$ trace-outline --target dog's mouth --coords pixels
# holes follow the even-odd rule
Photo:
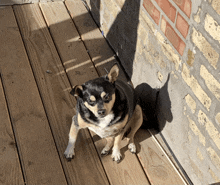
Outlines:
[[[93,112],[93,115],[94,113],[95,117],[99,118],[103,118],[108,114],[105,113],[101,114],[97,112]]]
[[[102,118],[103,118],[107,115],[100,115],[97,117]]]

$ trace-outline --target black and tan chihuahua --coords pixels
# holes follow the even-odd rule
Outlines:
[[[101,155],[107,155],[112,147],[112,157],[115,162],[120,162],[122,156],[120,152],[120,143],[123,137],[127,131],[130,131],[126,137],[129,139],[128,148],[132,153],[136,153],[136,147],[134,143],[134,136],[137,131],[140,127],[143,121],[142,110],[138,103],[138,99],[132,86],[128,83],[117,79],[119,74],[119,68],[117,64],[115,64],[107,75],[89,81],[80,86],[79,85],[75,86],[71,92],[72,96],[77,96],[77,108],[76,106],[77,114],[73,117],[69,135],[69,142],[66,150],[64,154],[67,159],[70,160],[74,157],[75,153],[74,152],[75,144],[77,136],[79,130],[83,128],[87,128],[94,132],[102,138],[104,138],[108,141],[106,145],[101,152]]]

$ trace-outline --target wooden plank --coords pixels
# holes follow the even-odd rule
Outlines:
[[[106,74],[105,67],[109,72],[109,69],[114,65],[112,64],[117,63],[119,62],[115,59],[113,51],[112,51],[99,29],[90,15],[88,11],[83,4],[81,0],[76,0],[72,1],[66,0],[68,1],[65,1],[67,7],[71,15],[85,45],[88,51],[90,56],[96,67],[97,68],[100,75]],[[120,68],[120,73],[119,78],[123,80],[127,81],[127,79],[121,67]]]
[[[177,172],[174,167],[167,158],[167,157],[164,152],[160,149],[158,144],[154,142],[152,138],[150,133],[146,130],[140,129],[137,133],[135,138],[137,142],[140,146],[138,155],[139,159],[141,162],[145,171],[148,176],[151,183],[156,185],[156,184],[160,185],[161,184],[165,185],[176,184],[186,184],[185,182]]]
[[[41,3],[40,6],[44,15],[46,21],[51,33],[61,58],[64,66],[69,77],[74,76],[71,81],[73,85],[80,85],[86,81],[93,79],[98,77],[96,70],[91,60],[81,39],[73,22],[66,9],[64,3],[60,2],[52,3]]]
[[[0,65],[5,92],[14,130],[19,151],[21,161],[24,172],[25,183],[30,184],[66,184],[66,180],[64,174],[59,158],[43,106],[39,94],[32,71],[30,67],[29,63],[15,19],[12,8],[8,6],[8,7],[1,8],[0,15],[1,19],[0,28],[1,32],[0,37],[0,43],[4,45],[0,50],[1,59]]]
[[[0,0],[0,6],[3,5],[8,5],[23,4],[33,3],[44,2],[59,1],[65,1],[63,0]]]
[[[139,162],[138,161],[137,157],[128,150],[127,143],[124,139],[121,144],[121,148],[122,160],[120,163],[113,162],[111,156],[111,152],[109,155],[102,157],[102,162],[105,169],[108,177],[111,184],[125,184],[123,185],[132,184],[146,184],[144,185],[150,184]],[[93,133],[93,139],[97,148],[97,149],[100,154],[102,150],[107,142],[104,139],[100,139],[97,135]]]
[[[76,103],[74,98],[69,93],[71,87],[51,37],[48,30],[40,9],[36,3],[31,5],[19,6],[14,7],[15,12],[22,34],[28,54],[35,76],[44,105],[52,130],[64,169],[69,184],[87,184],[88,182],[91,184],[109,184],[93,143],[87,130],[80,132],[76,146],[76,159],[71,162],[67,162],[63,155],[68,142],[68,135],[72,116],[76,113],[74,108]],[[62,26],[64,26],[62,22],[57,22]],[[76,78],[75,74],[72,78]],[[47,70],[50,73],[46,73]]]
[[[136,155],[131,154],[127,149],[127,145],[126,147],[122,147],[123,160],[118,164],[112,161],[111,156],[111,155],[106,156],[101,158],[108,177],[111,184],[148,184],[148,180],[143,172],[142,168],[136,157]],[[98,138],[98,136],[94,134],[93,135],[93,139],[95,142],[95,144],[100,155],[102,149],[105,145],[105,140]],[[71,12],[77,12],[79,8],[80,10],[82,7],[77,4],[72,4],[71,2],[67,2],[69,9],[71,4]],[[105,70],[99,70],[104,67],[109,67],[107,63],[103,63],[102,66],[96,65],[100,73],[100,75],[104,75],[106,73]],[[93,20],[91,19],[85,19],[87,20],[82,20],[84,25],[89,25],[94,24]],[[92,39],[94,36],[94,40],[96,40],[96,38],[100,37],[100,31],[88,36]],[[83,25],[81,28],[81,33],[85,33]],[[70,81],[74,80],[70,76]],[[81,15],[76,15],[73,16],[79,17]],[[123,74],[121,70],[121,75]],[[90,76],[88,72],[87,74],[89,76]],[[103,36],[102,39],[104,40]],[[91,22],[86,22],[89,21]],[[97,33],[98,35],[95,34]],[[103,43],[105,42],[100,42]]]
[[[21,167],[20,164],[17,151],[16,144],[13,133],[9,116],[2,86],[2,82],[0,78],[0,131],[0,157],[0,183],[3,184],[24,184]],[[0,49],[0,54],[2,54],[1,47]],[[1,22],[1,17],[0,19],[0,24]],[[1,58],[0,61],[1,63]]]
[[[187,175],[188,174],[185,174],[184,170],[181,166],[181,165],[175,157],[175,156],[172,152],[167,143],[165,143],[164,139],[162,134],[157,132],[158,131],[153,130],[149,130],[150,133],[152,137],[154,137],[157,142],[158,142],[162,149],[164,151],[171,162],[173,164],[180,175],[187,184],[190,184],[191,182],[191,181]]]
[[[101,53],[104,51],[101,51],[100,47],[101,43],[97,42],[96,41],[102,38],[100,31],[96,26],[88,13],[85,13],[88,11],[82,5],[82,3],[78,0],[74,1],[66,1],[67,8],[68,8],[75,23],[79,31],[82,35],[82,39],[83,39],[88,49],[93,47],[98,49],[95,51],[92,50],[92,52],[91,56],[95,57],[97,55],[98,57],[98,53],[95,52],[97,51]],[[169,172],[173,172],[168,174],[168,178],[165,182],[172,184],[172,182],[180,182],[178,183],[183,184],[182,180],[178,174],[174,169],[169,162],[166,157],[165,158],[161,158],[162,164],[163,169],[170,168]],[[152,173],[147,173],[148,176],[151,180],[151,182],[155,182],[161,184],[162,181],[163,183],[163,174],[160,179],[155,175]],[[157,147],[152,138],[150,138],[145,142],[147,142],[152,146],[155,151],[155,154],[163,152]],[[105,145],[99,141],[99,145],[97,141],[96,146],[100,148]],[[136,134],[137,141],[138,140],[139,140],[143,137]],[[104,72],[98,68],[99,72],[100,70],[100,75],[102,75],[106,72]],[[145,167],[145,162],[147,162],[146,160],[141,162],[144,167]],[[146,157],[143,152],[140,152],[140,155],[144,155]],[[143,145],[143,149],[145,147],[146,149],[147,145]],[[172,181],[172,177],[175,177],[176,179]],[[103,47],[106,51],[108,49],[104,47]],[[105,56],[109,56],[107,52]],[[101,67],[105,67],[105,63],[104,65]],[[106,169],[107,173],[109,172]],[[145,172],[147,172],[146,169]],[[158,171],[160,170],[159,168]]]

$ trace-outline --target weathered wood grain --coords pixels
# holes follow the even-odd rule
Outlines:
[[[99,76],[96,71],[101,75],[107,74],[104,68],[109,69],[115,61],[113,54],[105,44],[102,35],[80,0],[66,1],[67,10],[62,2],[40,4],[41,12],[38,5],[29,5],[15,6],[14,10],[26,48],[24,48],[18,28],[11,7],[0,7],[0,44],[5,47],[0,47],[0,121],[0,184],[24,184],[24,180],[28,184],[135,184],[149,184],[146,174],[152,184],[186,184],[175,168],[157,143],[146,130],[139,130],[135,137],[135,142],[138,147],[138,155],[132,155],[127,149],[126,142],[122,141],[122,149],[123,159],[121,163],[117,164],[113,162],[110,155],[104,157],[98,156],[106,142],[91,132],[93,139],[87,129],[79,133],[76,145],[76,158],[68,163],[62,156],[68,141],[68,134],[72,116],[75,114],[75,99],[68,94],[72,86],[81,83]],[[9,111],[18,147],[22,168],[19,161],[8,112]],[[76,25],[76,28],[67,12],[69,11]],[[4,86],[5,96],[2,90],[1,77]],[[8,104],[8,111],[6,105],[5,94]],[[90,57],[97,68],[91,62]],[[24,174],[23,180],[22,169]],[[78,34],[77,29],[81,35]]]
[[[62,64],[47,27],[38,4],[31,4],[33,5],[17,6],[14,8],[25,44],[27,51],[35,76],[38,86],[50,124],[65,173],[69,184],[93,184],[108,184],[108,182],[91,138],[87,130],[80,132],[76,146],[76,153],[77,157],[71,162],[67,162],[63,155],[68,142],[68,137],[71,121],[71,117],[76,113],[74,108],[76,103],[74,98],[69,93],[71,87]],[[63,23],[58,21],[54,26],[55,27],[64,26]],[[78,78],[78,76],[73,74],[73,78]],[[62,19],[63,14],[60,14],[60,19]],[[58,30],[62,32],[65,36],[65,32]],[[71,57],[70,55],[66,57]]]
[[[112,64],[117,63],[119,62],[115,59],[113,51],[112,51],[107,42],[101,33],[88,11],[83,4],[81,0],[76,0],[72,1],[66,0],[65,3],[75,24],[88,51],[91,58],[95,65],[98,70],[100,76],[101,75],[106,74],[106,72],[105,67],[109,72],[109,69],[114,65]],[[121,68],[120,66],[120,73],[119,78],[123,80],[127,81],[125,74]]]
[[[95,24],[92,19],[90,15],[85,8],[80,0],[77,0],[73,1],[67,1],[65,2],[69,11],[70,11],[72,17],[81,35],[83,41],[84,41],[87,48],[90,52],[89,53],[94,61],[96,65],[100,75],[106,74],[104,73],[106,72],[102,70],[106,65],[108,70],[108,65],[106,64],[111,63],[109,60],[111,61],[113,54],[109,50],[107,43],[106,43],[101,39],[103,38],[100,31]],[[166,157],[162,158],[161,157],[162,167],[164,169],[170,172],[166,174],[168,175],[165,183],[169,184],[176,183],[184,184],[184,183],[177,172],[174,169],[171,165],[169,161]],[[156,144],[151,137],[146,137],[146,142],[153,147],[155,156],[159,153],[163,153],[160,148],[157,147]],[[160,177],[160,178],[153,173],[147,173],[148,178],[152,179],[151,183],[152,182],[156,182],[156,184],[159,184],[163,182],[163,172]],[[97,147],[100,143],[100,148],[101,148],[105,145],[100,141],[96,144]],[[93,59],[98,56],[102,56],[100,58],[104,62]],[[136,134],[136,138],[140,141],[143,137]],[[143,154],[145,153],[140,151],[140,155],[144,155],[146,157],[148,156]],[[144,149],[148,146],[143,144],[145,143],[145,142],[142,144]],[[146,161],[145,159],[144,163],[142,160],[142,164],[144,167]],[[103,66],[99,66],[99,62],[101,62]],[[158,168],[158,172],[160,172],[160,168]],[[123,74],[123,71],[120,72]],[[106,169],[107,173],[110,173],[107,171]],[[146,169],[145,172],[147,172]],[[172,178],[175,177],[175,179]]]
[[[2,86],[2,82],[0,78],[0,184],[24,184],[21,167],[20,164],[15,141],[13,132],[9,116]],[[0,55],[2,54],[1,47],[0,50]],[[2,16],[0,19],[0,23],[1,25],[1,20]],[[0,16],[1,14],[1,9],[0,11]],[[0,62],[2,62],[1,60],[0,58]],[[0,30],[1,32],[1,27]]]
[[[146,130],[140,129],[137,133],[135,138],[138,144],[139,147],[140,145],[138,156],[147,175],[150,181],[150,183],[157,185],[163,184],[164,185],[176,184],[180,185],[185,183],[183,180],[176,171],[175,169],[167,158],[167,157],[164,152],[160,149],[157,143],[155,143],[151,136],[151,134]]]
[[[65,1],[63,0],[0,0],[0,6],[3,5],[9,5],[22,4],[33,3],[44,2],[59,1]]]
[[[163,138],[162,134],[157,132],[158,131],[153,130],[149,130],[150,133],[152,137],[154,137],[157,143],[156,145],[160,145],[160,146],[162,149],[166,154],[169,159],[174,166],[174,169],[176,169],[178,173],[181,177],[185,183],[189,184],[189,180],[188,177],[186,177],[183,171],[183,169],[181,169],[181,167],[178,161],[175,157],[175,156],[172,152],[170,148],[168,148],[169,146],[165,142],[164,140],[165,138]]]
[[[128,152],[127,146],[122,148],[123,160],[118,164],[113,162],[110,155],[102,157],[102,162],[105,169],[108,177],[111,184],[148,184],[148,181],[142,169],[140,164],[135,155],[131,154],[129,150]],[[111,53],[110,48],[107,48],[105,41],[100,32],[100,31],[95,24],[92,18],[85,19],[81,18],[81,23],[76,23],[74,19],[78,19],[79,16],[80,18],[85,7],[83,6],[82,2],[78,1],[67,1],[67,6],[72,15],[72,17],[78,29],[80,24],[80,29],[79,31],[83,41],[84,41],[87,48],[89,47],[91,50],[89,54],[93,53],[93,59],[95,58],[99,59],[99,57],[108,57]],[[103,58],[104,62],[99,66],[98,61],[94,60],[100,75],[106,74],[104,68],[105,66],[108,70],[109,64],[113,65],[112,61],[108,59],[104,60]],[[102,149],[105,145],[105,140],[98,138],[98,135],[93,134],[94,142],[100,155]],[[93,25],[91,30],[88,30],[87,25]],[[90,16],[86,10],[84,13],[89,15],[82,15],[86,17]],[[124,74],[122,70],[121,72],[122,79]],[[98,37],[99,41],[96,43]],[[89,46],[87,47],[86,42]],[[71,13],[74,12],[74,15]],[[70,80],[71,82],[71,77]]]
[[[93,79],[98,77],[96,70],[90,58],[73,22],[65,6],[62,2],[55,2],[53,3],[41,3],[40,5],[51,34],[58,50],[59,54],[61,58],[66,71],[69,77],[74,77],[71,82],[75,85],[80,85],[86,81]]]
[[[0,65],[4,87],[9,109],[19,151],[23,170],[24,170],[25,183],[30,184],[66,184],[66,180],[64,174],[54,142],[41,99],[38,90],[22,41],[14,16],[12,8],[8,6],[9,7],[1,8],[1,26],[0,43],[5,45],[1,49],[1,60]]]

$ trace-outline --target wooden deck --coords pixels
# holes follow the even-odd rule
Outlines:
[[[156,141],[147,130],[140,130],[136,135],[135,140],[138,147],[137,155],[131,154],[126,147],[122,147],[123,161],[118,164],[112,161],[111,156],[101,157],[100,152],[106,142],[87,130],[80,131],[76,146],[76,156],[71,162],[67,162],[63,156],[68,140],[68,134],[72,117],[75,111],[76,100],[69,94],[71,87],[106,73],[104,68],[109,69],[112,64],[116,62],[114,55],[81,0],[72,1],[22,5],[0,7],[0,126],[0,184],[78,184],[93,184],[97,185],[106,184],[156,184],[161,185],[170,184],[185,184],[185,182]],[[122,70],[119,78],[126,79]]]

